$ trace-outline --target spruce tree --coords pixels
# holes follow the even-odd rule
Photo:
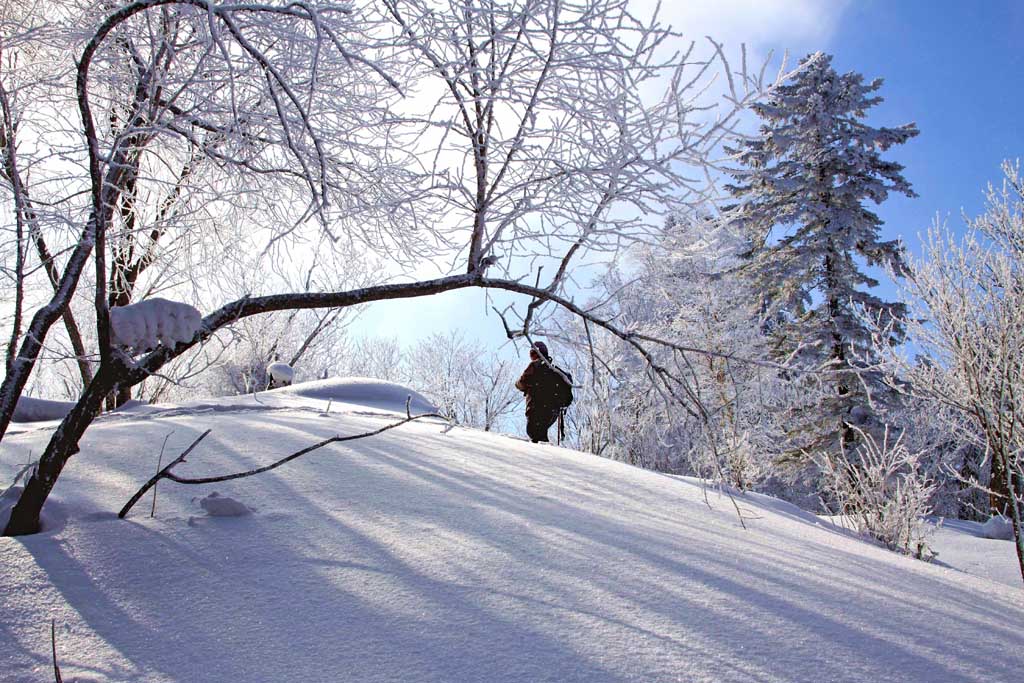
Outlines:
[[[879,283],[866,272],[868,266],[881,265],[899,274],[905,267],[899,243],[880,240],[881,219],[865,205],[882,203],[892,191],[915,197],[900,164],[882,159],[882,153],[919,133],[914,123],[892,128],[867,125],[866,112],[883,100],[877,94],[883,81],[866,82],[860,73],[838,74],[832,67],[832,56],[819,53],[805,57],[797,74],[753,109],[762,121],[759,137],[743,141],[733,150],[741,165],[729,190],[739,200],[735,207],[738,223],[759,245],[750,252],[749,270],[756,279],[774,316],[779,355],[790,356],[803,368],[826,367],[831,370],[821,399],[794,422],[794,448],[819,449],[851,444],[856,433],[849,425],[869,429],[878,423],[877,406],[892,397],[874,373],[869,331],[857,311],[865,311],[884,325],[905,312],[902,303],[884,301],[868,292]],[[893,324],[890,344],[902,342],[903,329]]]

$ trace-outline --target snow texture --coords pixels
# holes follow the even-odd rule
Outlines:
[[[197,309],[187,304],[159,298],[150,298],[137,303],[110,309],[111,343],[115,346],[125,348],[135,354],[154,349],[160,344],[171,347],[178,343],[191,341],[199,330],[201,323],[201,315]]]
[[[1015,557],[1013,545],[1003,542],[996,542],[986,537],[982,528],[985,524],[978,522],[945,518],[940,521],[932,520],[936,525],[935,531],[929,538],[929,546],[937,554],[936,565],[947,566],[973,575],[986,578],[1018,589],[1022,589],[1022,579],[1020,569]]]
[[[292,367],[286,363],[282,362],[274,362],[268,365],[267,370],[268,375],[280,384],[291,384],[294,378],[294,371]]]
[[[1003,540],[1014,540],[1012,521],[1008,518],[1000,515],[995,515],[981,526],[981,533],[985,538]]]
[[[210,485],[186,486],[161,481],[155,518],[149,518],[150,494],[122,522],[113,514],[153,473],[160,445],[170,433],[164,458],[179,453],[205,429],[214,430],[177,470],[182,476],[207,476],[251,469],[333,435],[362,433],[392,423],[397,415],[361,410],[366,403],[395,407],[400,388],[367,380],[336,380],[225,400],[219,412],[185,404],[172,410],[100,416],[54,489],[46,514],[60,513],[43,534],[0,541],[0,679],[16,683],[50,680],[50,619],[55,620],[58,656],[64,681],[263,681],[583,682],[1019,681],[1024,661],[1024,590],[885,551],[765,497],[739,496],[748,529],[741,528],[731,501],[698,483],[559,448],[462,428],[443,433],[438,423],[414,422],[375,437],[326,446],[263,475]],[[0,454],[0,481],[10,481],[27,452],[41,452],[47,429],[7,435]],[[261,514],[237,517],[195,516],[195,497],[250,502]],[[994,559],[1013,567],[1012,545],[972,538],[1002,552]],[[323,417],[327,401],[346,398]]]

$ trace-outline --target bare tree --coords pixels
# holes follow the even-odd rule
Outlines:
[[[501,357],[497,351],[478,354],[478,361],[471,366],[474,390],[481,405],[481,414],[482,422],[478,426],[487,431],[495,430],[504,424],[504,420],[516,411],[523,401],[521,394],[516,390],[514,385],[519,369],[512,361]]]
[[[758,93],[758,77],[732,72],[716,44],[704,60],[693,52],[660,58],[672,32],[635,19],[618,0],[533,0],[505,5],[453,5],[450,12],[433,12],[430,3],[384,1],[379,15],[372,6],[221,4],[208,0],[141,0],[114,10],[99,21],[77,60],[74,83],[86,158],[88,201],[71,213],[80,228],[53,298],[34,315],[0,391],[0,437],[5,430],[51,325],[66,310],[91,258],[99,367],[76,405],[53,434],[3,533],[10,535],[35,532],[42,505],[102,402],[114,387],[132,387],[224,327],[250,316],[294,309],[339,309],[385,299],[419,297],[470,287],[507,291],[528,298],[518,334],[527,335],[543,303],[559,306],[615,334],[651,364],[650,346],[663,340],[634,334],[577,306],[565,292],[574,266],[589,254],[613,254],[622,245],[650,238],[660,227],[647,214],[706,197],[709,161],[722,138],[732,133],[733,115]],[[111,252],[107,238],[150,150],[160,149],[156,158],[184,160],[197,144],[228,185],[222,207],[255,222],[273,248],[298,245],[319,234],[372,248],[402,267],[445,254],[464,273],[420,281],[384,276],[385,283],[351,289],[245,296],[207,314],[192,339],[158,347],[137,359],[111,344],[110,312]],[[712,113],[696,98],[712,73],[724,72],[725,107]],[[395,103],[396,87],[438,96],[434,107]],[[671,370],[654,364],[650,375],[671,388]],[[109,113],[122,105],[117,120],[96,118],[97,106]],[[423,149],[434,150],[429,168],[417,163]],[[541,265],[553,264],[553,274],[541,284]],[[660,83],[663,97],[647,97]],[[668,343],[679,352],[702,351]]]
[[[21,143],[41,135],[41,129],[26,110],[38,102],[49,103],[54,99],[54,83],[66,78],[72,67],[60,59],[60,43],[70,39],[69,32],[58,28],[51,22],[60,12],[50,4],[41,2],[7,3],[0,14],[0,31],[5,37],[0,43],[0,168],[0,187],[9,192],[14,228],[13,308],[5,370],[8,375],[14,370],[18,345],[22,338],[25,308],[33,274],[40,271],[54,291],[59,287],[60,274],[57,258],[62,242],[55,248],[47,234],[47,228],[62,225],[63,216],[59,202],[54,202],[48,187],[54,182],[63,183],[66,178],[54,177],[39,170],[46,161],[68,162],[58,131],[51,130],[46,146]],[[76,363],[82,388],[93,375],[80,328],[71,309],[66,307],[60,313]],[[58,112],[48,111],[49,126],[61,127],[61,117]],[[33,252],[38,259],[38,269],[30,262]],[[28,183],[28,169],[33,169],[33,183]],[[35,189],[42,197],[42,202],[37,201]]]
[[[360,104],[363,97],[375,107],[381,104],[378,90],[389,85],[377,68],[348,49],[358,38],[359,28],[354,27],[343,45],[339,34],[349,14],[345,8],[292,5],[287,7],[218,5],[200,0],[144,0],[117,9],[103,19],[85,45],[73,75],[87,159],[88,202],[77,209],[83,225],[52,300],[35,314],[0,391],[0,435],[5,431],[15,404],[33,368],[50,326],[67,308],[90,257],[94,255],[96,328],[101,366],[82,398],[84,426],[99,407],[95,392],[121,385],[123,369],[132,364],[110,345],[108,282],[120,280],[108,271],[108,236],[139,185],[147,150],[159,149],[158,158],[181,157],[199,145],[204,155],[233,171],[235,179],[265,190],[255,199],[271,206],[286,197],[294,208],[298,192],[307,192],[306,212],[326,228],[332,191],[347,175],[333,152],[351,148],[351,138],[374,119],[372,108]],[[321,117],[321,125],[314,127],[314,118],[327,108],[330,92],[312,87],[317,77],[351,91],[341,112]],[[37,495],[53,483],[37,487],[45,476],[40,467],[28,483]],[[54,442],[69,438],[62,427]],[[93,111],[105,111],[106,116],[98,120]],[[149,177],[159,181],[159,166]]]
[[[467,340],[462,332],[454,331],[447,334],[435,333],[420,341],[405,355],[406,368],[405,377],[411,386],[433,401],[441,412],[461,424],[490,431],[521,402],[521,396],[514,386],[516,369],[511,362],[488,350],[475,340]]]
[[[406,381],[406,373],[405,352],[396,337],[368,337],[346,338],[342,351],[342,356],[338,360],[338,371],[344,375],[368,377],[399,383]]]
[[[405,354],[406,364],[406,377],[411,386],[431,400],[437,406],[440,413],[461,424],[475,426],[480,423],[479,406],[470,394],[472,379],[470,369],[475,351],[460,331],[452,331],[447,334],[435,333],[419,341]]]
[[[1003,186],[988,189],[988,208],[983,215],[967,221],[967,233],[960,240],[944,227],[937,226],[928,233],[921,258],[911,259],[907,287],[911,304],[907,323],[909,335],[922,355],[916,361],[890,350],[887,356],[898,388],[954,409],[955,413],[967,417],[972,429],[958,431],[963,437],[979,436],[990,461],[989,491],[991,512],[1009,515],[1013,523],[1017,554],[1024,578],[1024,539],[1022,535],[1022,503],[1024,496],[1024,322],[1024,182],[1017,166],[1005,162]],[[881,329],[880,341],[887,330]]]

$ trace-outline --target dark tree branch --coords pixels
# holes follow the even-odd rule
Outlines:
[[[349,441],[375,436],[384,432],[423,418],[434,417],[449,421],[446,417],[437,413],[426,413],[413,416],[409,413],[409,401],[406,402],[407,418],[372,431],[348,436],[335,436],[302,449],[268,465],[251,470],[232,474],[197,478],[180,477],[170,472],[174,467],[184,461],[186,457],[211,430],[205,431],[177,458],[162,469],[141,487],[117,514],[122,520],[142,496],[160,480],[165,478],[181,484],[204,484],[220,482],[252,476],[272,470],[308,453],[333,443]]]
[[[670,370],[658,364],[648,345],[657,345],[683,353],[697,353],[786,369],[780,365],[762,363],[728,354],[678,344],[625,331],[609,320],[581,308],[571,301],[544,289],[509,280],[487,278],[479,271],[443,278],[409,283],[381,285],[340,292],[279,294],[262,297],[246,297],[227,304],[204,318],[200,330],[190,342],[176,344],[173,348],[162,346],[137,361],[118,353],[112,353],[109,363],[103,364],[83,396],[57,429],[26,489],[31,495],[22,494],[3,535],[18,535],[37,532],[39,511],[66,462],[77,450],[77,444],[94,417],[103,397],[115,385],[132,386],[155,374],[168,362],[209,337],[218,330],[244,317],[281,310],[347,307],[382,300],[420,297],[466,288],[499,289],[547,300],[606,330],[631,346],[645,360],[660,392],[668,391],[681,406],[688,402],[676,393],[678,382]]]

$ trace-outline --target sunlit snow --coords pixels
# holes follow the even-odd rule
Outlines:
[[[950,555],[931,565],[891,553],[784,503],[762,496],[737,497],[747,529],[742,528],[730,499],[698,483],[555,447],[423,420],[368,438],[325,446],[266,474],[209,485],[183,486],[165,480],[157,486],[155,517],[149,492],[122,522],[114,514],[149,477],[209,428],[213,432],[174,470],[183,476],[211,476],[256,468],[331,436],[370,432],[404,417],[407,388],[366,379],[335,379],[229,399],[134,409],[97,418],[46,504],[46,531],[33,536],[0,539],[0,679],[19,682],[52,680],[50,622],[55,622],[57,654],[65,681],[490,681],[1017,681],[1024,664],[1024,589],[954,570]],[[47,429],[8,435],[0,455],[0,481],[5,482],[46,443]],[[988,547],[1012,568],[1012,543],[971,536]],[[219,517],[221,505],[252,514]],[[413,393],[414,414],[428,406]]]

